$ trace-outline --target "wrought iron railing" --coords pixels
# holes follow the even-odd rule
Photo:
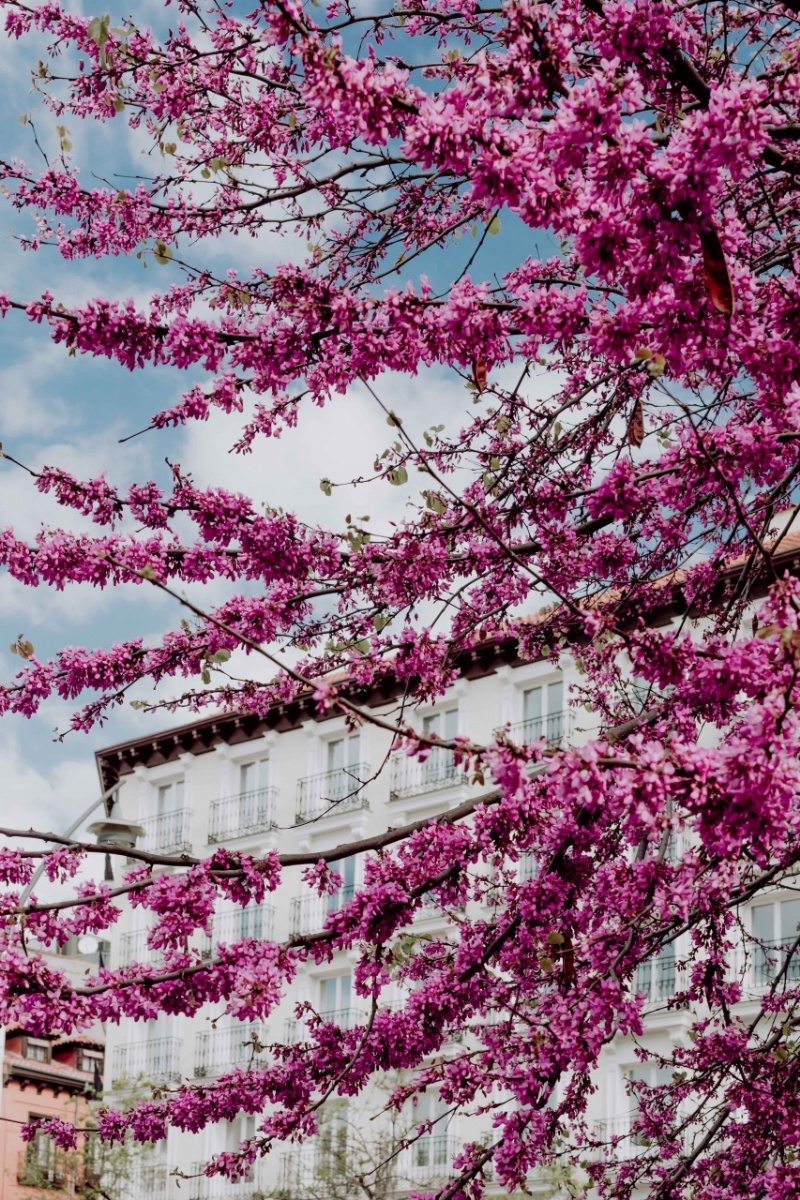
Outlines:
[[[452,751],[444,748],[434,748],[424,761],[401,754],[393,756],[391,766],[390,799],[399,799],[418,794],[445,789],[466,781],[467,777],[462,769],[456,766]]]
[[[191,827],[192,811],[187,808],[181,808],[143,819],[141,823],[145,830],[145,836],[140,848],[150,851],[173,854],[191,851]]]
[[[550,713],[540,717],[532,718],[511,725],[508,731],[508,735],[512,741],[519,745],[527,745],[545,736],[548,746],[556,746],[568,738],[571,732],[572,718],[572,710],[568,709]]]
[[[322,929],[329,912],[336,911],[351,899],[356,889],[354,884],[346,884],[331,896],[319,896],[308,892],[292,899],[290,914],[290,936],[316,932]]]
[[[334,1010],[321,1011],[320,1016],[324,1022],[336,1024],[340,1029],[347,1030],[351,1030],[356,1026],[364,1019],[364,1015],[359,1009],[352,1007],[346,1007]]]
[[[196,1077],[212,1077],[222,1074],[236,1066],[246,1067],[251,1066],[260,1067],[266,1065],[267,1059],[266,1049],[268,1036],[267,1028],[260,1024],[241,1024],[235,1026],[206,1031],[199,1034],[197,1038],[194,1072]]]
[[[149,947],[147,943],[147,938],[150,931],[148,927],[139,927],[120,936],[120,967],[125,968],[130,967],[134,962],[143,965],[158,963],[163,957],[163,950]]]
[[[164,1038],[117,1047],[114,1053],[112,1077],[113,1085],[118,1087],[131,1083],[140,1078],[148,1083],[177,1082],[180,1078],[180,1060],[181,1038]]]
[[[18,1155],[16,1178],[18,1184],[28,1187],[59,1190],[65,1187],[71,1172],[65,1153],[57,1150],[54,1143],[37,1139]]]
[[[754,948],[753,962],[754,982],[755,986],[769,986],[780,971],[785,967],[782,978],[790,982],[800,981],[800,949],[791,953],[796,938],[776,940],[759,940]]]
[[[250,938],[265,941],[273,940],[275,909],[273,905],[264,903],[260,905],[250,905],[214,915],[212,923],[213,939],[214,943],[224,943],[229,945]]]
[[[670,950],[640,963],[637,967],[634,978],[634,991],[638,994],[644,994],[648,1003],[669,999],[676,993],[677,979],[676,961],[674,951]]]
[[[270,1194],[270,1182],[267,1177],[264,1163],[258,1161],[252,1165],[247,1176],[236,1181],[220,1175],[208,1176],[203,1175],[204,1162],[193,1163],[192,1172],[193,1177],[189,1183],[188,1200],[251,1200],[256,1197],[260,1198]]]
[[[364,762],[298,780],[296,823],[302,824],[333,812],[367,807],[366,784],[371,774],[371,767]]]
[[[454,1174],[452,1163],[455,1156],[462,1147],[453,1133],[434,1131],[417,1138],[405,1153],[401,1171],[410,1179],[418,1183],[424,1180],[429,1181],[448,1178]]]
[[[276,788],[267,787],[241,793],[213,801],[211,807],[208,840],[209,844],[215,844],[227,839],[232,839],[270,830],[274,827],[278,793]]]
[[[595,1139],[611,1154],[618,1159],[629,1159],[647,1145],[646,1140],[636,1128],[637,1115],[633,1113],[593,1122],[593,1131]]]

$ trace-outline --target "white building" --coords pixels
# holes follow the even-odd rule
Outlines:
[[[204,719],[164,733],[115,746],[97,754],[104,788],[120,778],[122,811],[147,829],[146,848],[171,854],[186,850],[203,857],[221,843],[256,855],[274,847],[282,852],[326,850],[448,809],[490,788],[469,786],[447,752],[435,752],[424,762],[390,759],[390,734],[374,727],[348,734],[343,717],[319,718],[301,703],[275,708],[266,719],[227,716]],[[351,960],[341,953],[332,965],[305,967],[294,989],[263,1029],[233,1024],[217,1010],[195,1018],[165,1017],[139,1025],[129,1020],[107,1030],[107,1084],[118,1101],[137,1079],[151,1083],[210,1078],[232,1065],[264,1059],[270,1042],[303,1037],[293,1010],[303,1000],[344,1026],[364,1020],[363,1003],[351,987]],[[179,1193],[170,1172],[177,1168],[190,1175],[215,1152],[235,1148],[256,1129],[251,1117],[192,1136],[173,1130],[141,1180],[141,1194],[178,1200],[225,1200],[277,1194],[310,1197],[348,1193],[340,1174],[352,1173],[354,1160],[377,1163],[382,1147],[367,1144],[374,1135],[351,1107],[334,1102],[317,1142],[266,1156],[244,1183],[230,1184],[219,1178],[182,1182]],[[578,677],[569,654],[556,670],[546,661],[520,663],[512,644],[492,644],[461,662],[461,678],[437,705],[417,708],[414,720],[426,730],[487,741],[498,727],[509,724],[517,741],[546,736],[553,743],[587,738],[592,717],[568,703]],[[343,892],[323,901],[301,890],[300,871],[287,870],[281,890],[260,908],[223,912],[214,921],[214,940],[227,942],[248,934],[281,941],[293,934],[321,928],[327,910],[343,902],[359,884],[363,865],[357,857],[340,864]],[[603,1057],[588,1119],[599,1137],[623,1135],[619,1153],[637,1154],[636,1138],[628,1136],[636,1103],[625,1088],[630,1078],[656,1082],[659,1069],[638,1060],[632,1039],[618,1036]],[[490,1139],[490,1121],[461,1117],[440,1123],[401,1154],[386,1191],[395,1193],[443,1182],[454,1153],[464,1142]],[[665,1055],[686,1036],[693,1014],[665,1007],[680,983],[681,941],[638,971],[635,986],[648,995],[647,1045]],[[800,900],[776,891],[743,916],[766,947],[740,965],[751,999],[768,983],[774,968],[768,954],[800,921]],[[113,938],[112,966],[153,961],[141,912],[127,910]],[[439,1113],[437,1096],[429,1095],[430,1113],[418,1111],[396,1137]],[[417,923],[433,931],[442,927],[442,913],[433,905]],[[536,1186],[557,1188],[556,1176],[545,1173]],[[375,694],[366,701],[380,711],[387,695]],[[800,978],[800,965],[790,964],[790,978]]]

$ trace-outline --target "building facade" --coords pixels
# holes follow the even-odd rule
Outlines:
[[[352,734],[340,715],[321,719],[300,703],[273,711],[266,719],[219,717],[110,748],[97,756],[104,789],[119,778],[122,811],[146,829],[146,849],[207,855],[220,843],[256,855],[269,851],[324,851],[420,818],[433,817],[489,789],[469,784],[446,750],[432,752],[425,762],[391,755],[391,735],[372,726]],[[166,1017],[140,1024],[127,1020],[108,1030],[108,1089],[117,1101],[136,1085],[212,1078],[233,1064],[264,1061],[270,1043],[303,1037],[294,1006],[307,1000],[319,1013],[347,1028],[365,1019],[363,1003],[352,988],[352,962],[341,952],[332,963],[304,966],[293,989],[265,1026],[246,1027],[212,1011],[194,1018]],[[546,660],[521,663],[513,646],[493,646],[462,661],[460,679],[437,704],[414,710],[416,726],[448,738],[459,734],[487,742],[498,728],[508,726],[517,742],[547,737],[550,744],[579,743],[591,735],[593,717],[569,703],[578,678],[571,655],[563,653],[557,670]],[[380,1089],[358,1107],[330,1102],[315,1142],[266,1156],[240,1184],[196,1177],[180,1186],[183,1200],[247,1200],[261,1196],[317,1198],[358,1193],[351,1180],[361,1171],[372,1170],[372,1195],[382,1196],[375,1167],[391,1140],[440,1115],[435,1092],[424,1098],[431,1111],[409,1113],[408,1124],[365,1134],[364,1106],[380,1107]],[[200,949],[210,955],[214,943],[252,936],[279,940],[321,928],[328,911],[345,902],[359,886],[364,866],[357,856],[337,864],[344,885],[337,894],[321,899],[301,889],[300,871],[287,870],[279,897],[260,906],[220,912],[214,920],[213,939]],[[636,1154],[636,1103],[629,1090],[630,1081],[659,1082],[659,1067],[642,1062],[631,1037],[618,1036],[603,1052],[588,1119],[599,1139],[621,1137],[618,1154]],[[179,1200],[174,1169],[193,1176],[212,1154],[235,1148],[256,1130],[256,1118],[245,1118],[192,1136],[174,1130],[151,1154],[133,1191],[152,1200]],[[490,1119],[458,1117],[440,1123],[402,1152],[381,1185],[387,1196],[434,1186],[446,1180],[452,1159],[463,1143],[491,1139]],[[680,985],[681,940],[636,972],[635,988],[646,996],[646,1045],[662,1056],[686,1038],[694,1013],[666,1006]],[[800,900],[778,891],[743,914],[743,922],[760,940],[760,950],[737,966],[746,985],[744,1005],[752,1005],[769,982],[788,936],[800,922]],[[158,961],[140,911],[126,911],[112,939],[111,966]],[[431,904],[416,921],[420,932],[444,929],[444,914]],[[535,1190],[559,1191],[557,1173],[547,1171],[531,1182]],[[378,693],[367,700],[378,710],[389,698]],[[789,979],[800,978],[800,967],[790,963]],[[522,874],[536,866],[523,861]]]

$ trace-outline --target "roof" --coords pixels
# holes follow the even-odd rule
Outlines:
[[[219,713],[157,733],[115,744],[96,752],[96,760],[103,791],[139,766],[150,767],[177,760],[183,754],[201,755],[212,751],[220,744],[236,745],[256,739],[271,731],[281,733],[300,728],[308,721],[322,723],[338,715],[335,711],[319,712],[314,704],[312,690],[308,689],[291,702],[275,704],[264,714]],[[502,665],[521,666],[524,660],[519,656],[517,638],[510,636],[490,639],[457,655],[456,665],[463,678],[472,679],[494,674]],[[651,626],[658,627],[667,624],[674,616],[687,613],[689,607],[681,591],[687,575],[686,570],[677,570],[652,581],[653,590],[663,592],[663,600],[648,613]],[[787,570],[800,576],[800,534],[799,530],[774,539],[771,544],[779,546],[773,564],[779,573]],[[353,689],[350,694],[366,707],[379,707],[389,702],[407,688],[406,680],[401,685],[389,673],[378,685],[360,692]],[[720,572],[716,601],[720,605],[727,597],[750,556],[739,556]],[[747,592],[751,600],[763,598],[771,581],[762,565]],[[621,593],[610,590],[590,598],[588,603],[593,607]],[[544,618],[537,614],[531,614],[523,621],[535,623]],[[343,676],[344,672],[331,672],[330,677]]]

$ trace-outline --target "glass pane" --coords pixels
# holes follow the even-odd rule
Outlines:
[[[351,894],[354,888],[355,880],[355,857],[351,856],[344,860],[340,873],[343,879],[345,892]]]
[[[245,793],[256,789],[256,762],[242,764],[240,768],[240,792]]]
[[[533,721],[541,718],[542,714],[542,687],[537,687],[525,691],[523,699],[524,704],[523,717],[525,722]]]
[[[360,760],[360,736],[357,734],[349,737],[348,742],[348,765],[352,767],[356,766]]]
[[[563,707],[563,681],[559,681],[548,684],[548,714],[562,711]]]
[[[344,739],[328,742],[328,771],[341,770],[344,764]]]
[[[324,1014],[333,1012],[336,1008],[336,994],[337,980],[335,978],[323,980],[321,986],[321,1012]]]
[[[637,965],[634,977],[634,990],[635,994],[644,994],[648,1000],[651,999],[652,993],[651,989],[652,969],[652,961],[649,959]]]
[[[557,681],[548,685],[548,702],[546,735],[549,743],[554,744],[560,741],[564,733],[563,700],[563,681]]]
[[[675,952],[673,946],[666,946],[660,952],[656,960],[658,999],[665,999],[674,995],[676,988]]]
[[[800,898],[781,902],[780,906],[781,940],[785,945],[791,945],[798,936],[800,921]]]
[[[458,708],[447,711],[444,715],[444,736],[445,740],[454,740],[458,733]]]
[[[423,731],[427,734],[433,734],[440,735],[440,731],[439,727],[440,723],[440,714],[436,713],[425,717],[423,721]]]
[[[158,792],[158,814],[161,815],[166,812],[172,807],[171,802],[172,784],[159,787]]]
[[[766,905],[758,905],[753,907],[753,936],[760,941],[772,941],[774,937],[774,904],[768,904]]]
[[[184,780],[176,781],[175,788],[175,808],[179,809],[183,807],[184,797]]]
[[[758,986],[767,984],[774,976],[778,956],[773,948],[774,936],[774,904],[753,906],[753,934],[759,943],[754,949],[754,983]]]
[[[351,976],[349,972],[346,975],[340,976],[338,981],[340,986],[340,1001],[339,1008],[346,1009],[350,1007],[351,999]]]

